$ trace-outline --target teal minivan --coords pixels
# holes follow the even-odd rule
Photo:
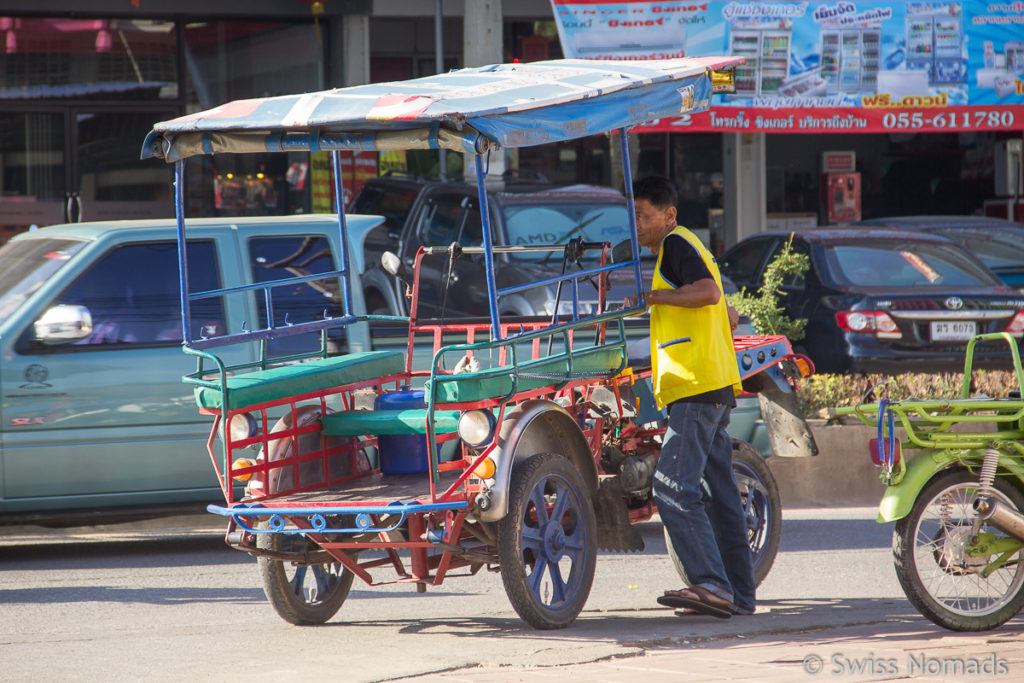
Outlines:
[[[180,380],[196,363],[183,352],[175,223],[172,219],[55,225],[19,234],[0,248],[0,523],[78,524],[140,509],[151,515],[223,499],[205,445],[209,432],[209,417],[198,414],[190,387]],[[191,220],[187,261],[190,281],[205,290],[277,279],[289,275],[339,270],[338,218],[334,214]],[[261,296],[233,296],[192,302],[194,325],[208,333],[242,329],[266,318],[268,302]],[[337,290],[315,282],[285,291],[276,288],[270,311],[340,311]],[[383,220],[380,216],[347,216],[355,273],[362,272],[362,239]],[[335,343],[354,352],[370,348],[366,323],[349,327]],[[270,342],[291,347],[278,349],[282,355],[302,350],[293,345],[318,343],[301,335]],[[256,359],[257,347],[239,349],[232,363]],[[364,309],[360,287],[352,288],[356,314]]]

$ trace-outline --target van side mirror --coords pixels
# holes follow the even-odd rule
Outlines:
[[[84,306],[78,305],[61,304],[49,308],[34,324],[35,338],[46,344],[56,344],[83,339],[91,334],[93,330],[93,324],[90,310]]]
[[[393,276],[403,281],[407,280],[407,271],[405,265],[397,255],[389,251],[385,251],[381,257],[381,264],[384,270]]]

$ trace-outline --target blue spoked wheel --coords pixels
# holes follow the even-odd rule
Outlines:
[[[546,453],[532,456],[516,465],[511,476],[509,514],[499,523],[498,548],[501,573],[506,592],[514,609],[525,622],[538,629],[564,628],[573,622],[582,609],[589,595],[595,571],[597,542],[595,517],[591,498],[580,474],[571,462],[558,454]]]
[[[321,563],[300,560],[298,554],[295,561],[274,559],[266,556],[258,557],[258,566],[266,596],[279,615],[287,622],[298,625],[322,624],[336,614],[347,597],[355,576],[338,562],[324,561],[317,545],[299,535],[261,534],[257,537],[257,547],[272,553],[314,554]]]

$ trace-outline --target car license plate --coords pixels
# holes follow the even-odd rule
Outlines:
[[[953,322],[931,322],[931,341],[963,341],[968,340],[976,334],[976,322],[972,321],[957,321]]]

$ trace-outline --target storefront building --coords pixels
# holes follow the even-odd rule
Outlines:
[[[1016,72],[1024,72],[1024,47],[1002,37],[999,20],[982,24],[992,35],[967,36],[977,25],[976,2],[645,2],[585,3],[578,0],[441,0],[251,0],[243,5],[225,0],[181,0],[170,9],[151,0],[89,0],[35,0],[27,13],[24,2],[0,0],[0,35],[5,55],[0,66],[0,241],[31,226],[69,221],[172,216],[170,168],[158,161],[139,161],[139,146],[153,123],[231,100],[422,76],[465,65],[571,56],[637,58],[668,45],[689,55],[743,52],[751,67],[739,73],[738,93],[700,120],[663,121],[635,135],[634,175],[666,174],[681,187],[680,222],[703,231],[717,249],[769,227],[827,222],[837,192],[827,192],[826,159],[844,158],[858,176],[861,217],[919,213],[979,214],[998,199],[993,168],[1010,140],[1020,140],[1024,117]],[[227,155],[189,162],[188,210],[190,215],[285,214],[329,209],[326,159],[297,155]],[[617,143],[596,136],[555,148],[525,149],[506,160],[510,167],[557,182],[611,184]],[[382,161],[372,154],[352,160],[347,186],[388,169],[436,175],[438,158],[430,153]],[[894,107],[892,96],[928,98],[933,107]],[[459,157],[449,154],[447,171],[459,172]],[[873,112],[863,106],[864,96],[876,98]],[[1007,24],[1020,19],[1007,4]],[[627,54],[604,54],[610,45]]]

